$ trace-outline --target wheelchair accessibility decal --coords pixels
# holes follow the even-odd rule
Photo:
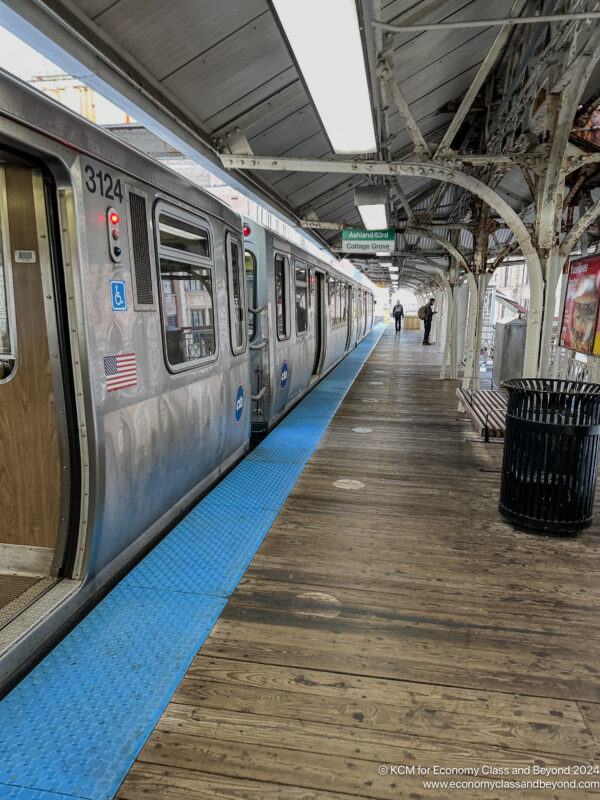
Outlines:
[[[280,390],[284,390],[287,384],[288,378],[288,364],[286,360],[282,364],[280,378]]]
[[[127,304],[125,290],[125,280],[111,280],[110,284],[112,311],[127,311]]]
[[[235,410],[235,418],[236,424],[239,424],[243,413],[244,403],[244,390],[243,385],[240,384],[237,391]]]

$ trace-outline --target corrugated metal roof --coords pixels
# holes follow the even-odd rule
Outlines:
[[[109,59],[116,53],[130,69],[151,80],[145,84],[159,87],[165,98],[204,131],[208,140],[217,136],[223,144],[227,130],[239,125],[256,155],[322,158],[332,157],[326,137],[267,0],[169,0],[78,0],[78,34],[87,37]],[[497,33],[496,27],[395,34],[393,48],[393,74],[426,140],[439,143],[453,115],[439,110],[464,95]],[[353,200],[353,188],[367,179],[363,177],[302,172],[290,173],[261,171],[259,181],[279,194],[290,213],[302,217],[310,207],[320,219],[349,224],[361,224]],[[471,20],[493,11],[495,18],[507,15],[514,0],[495,0],[493,7],[478,0],[380,0],[377,17],[384,22]],[[399,112],[391,111],[388,116],[391,158],[401,159],[411,151],[411,140]],[[527,185],[516,173],[506,177],[500,187],[513,206],[528,199]],[[400,178],[400,185],[411,201],[437,184],[424,178]],[[435,221],[452,218],[456,206],[454,189],[446,189],[431,218]],[[52,13],[72,25],[72,11],[66,2],[53,0]],[[381,33],[368,26],[364,35],[372,38],[372,53],[382,48]],[[459,235],[459,246],[472,250],[472,234],[464,230]],[[414,213],[423,214],[429,206],[430,196],[414,202]],[[333,230],[320,233],[335,246],[340,235]],[[420,247],[439,252],[440,246],[421,238]],[[332,30],[332,47],[343,47]],[[369,3],[369,13],[374,13],[369,0],[359,0],[363,10]],[[418,237],[406,235],[407,244],[416,245]],[[434,232],[445,237],[448,231],[440,227]],[[503,231],[498,232],[498,241],[507,241]],[[353,124],[350,109],[348,124]]]

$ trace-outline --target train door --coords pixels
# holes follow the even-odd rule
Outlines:
[[[0,153],[0,445],[2,452],[0,466],[0,574],[56,575],[61,565],[68,520],[69,451],[67,442],[55,284],[51,260],[54,246],[45,186],[41,171],[18,158]],[[57,412],[63,416],[58,423]]]
[[[313,377],[319,375],[323,363],[324,347],[324,309],[325,299],[324,295],[325,289],[325,274],[317,270],[315,273],[316,288],[314,314],[315,336],[315,358],[312,373]]]

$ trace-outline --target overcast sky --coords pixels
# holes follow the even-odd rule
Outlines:
[[[26,82],[34,78],[60,75],[64,74],[64,70],[47,59],[21,40],[5,29],[0,26],[0,68],[12,73]],[[120,123],[124,121],[124,113],[96,92],[94,92],[96,121],[100,124]],[[65,104],[77,111],[79,103],[76,96],[71,97],[65,96],[63,99]]]
[[[61,69],[45,58],[15,36],[3,28],[0,28],[0,66],[4,69],[11,72],[21,78],[27,80],[34,76],[43,75],[53,75],[63,73]]]

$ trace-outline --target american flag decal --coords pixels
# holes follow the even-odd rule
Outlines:
[[[104,357],[104,368],[107,386],[107,391],[112,391],[137,384],[136,362],[135,353]]]

